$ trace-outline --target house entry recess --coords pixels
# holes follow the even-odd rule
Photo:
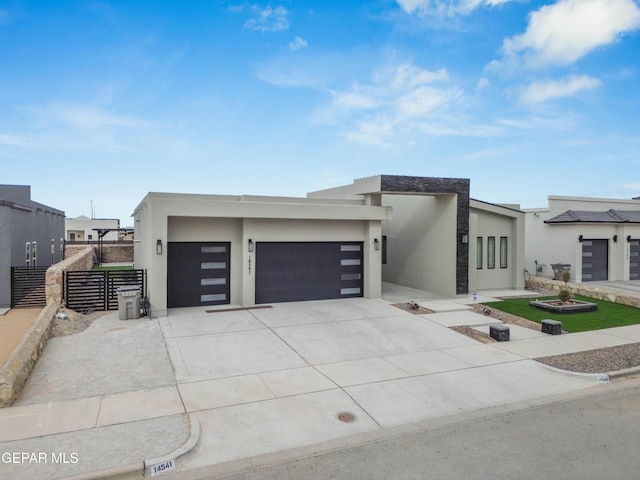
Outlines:
[[[608,280],[608,263],[609,243],[609,239],[586,239],[582,241],[582,282]]]
[[[363,242],[256,242],[256,262],[255,304],[357,297],[363,297]]]
[[[230,304],[230,250],[231,246],[229,242],[168,242],[167,251],[167,304],[168,308]]]

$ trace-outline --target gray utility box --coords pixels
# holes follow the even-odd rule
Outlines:
[[[541,322],[542,332],[552,335],[559,335],[563,332],[561,330],[562,328],[562,322],[550,319],[543,319]]]
[[[562,278],[563,272],[567,271],[570,272],[571,266],[570,264],[557,263],[555,264],[551,264],[551,266],[553,270],[553,279],[556,280],[562,280]]]
[[[503,324],[497,324],[495,325],[490,325],[490,337],[500,342],[505,341],[510,341],[510,331],[509,327]]]
[[[118,299],[119,320],[123,320],[136,319],[140,318],[140,288],[136,285],[132,285],[128,286],[123,286],[117,289]]]

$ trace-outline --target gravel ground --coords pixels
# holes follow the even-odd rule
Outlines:
[[[607,373],[640,366],[640,342],[619,346],[555,356],[542,357],[535,360],[553,367],[564,370],[582,373]],[[540,331],[540,324],[481,304],[473,305],[473,311],[501,321],[506,324],[511,324]],[[451,328],[456,331],[483,343],[493,343],[497,341],[486,334],[466,326]],[[396,306],[412,313],[433,313],[421,306],[419,311],[405,304],[396,304]],[[540,296],[556,296],[558,292],[551,290],[540,290]]]
[[[107,311],[97,311],[87,314],[85,314],[68,309],[63,309],[60,311],[67,315],[67,319],[54,318],[53,324],[52,337],[58,337],[67,336],[79,333],[86,330],[96,319],[113,312]]]

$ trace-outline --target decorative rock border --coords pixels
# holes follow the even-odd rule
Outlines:
[[[18,397],[43,350],[47,341],[51,335],[54,317],[60,307],[59,300],[50,303],[42,310],[21,342],[14,350],[5,364],[0,371],[0,407],[9,407]]]

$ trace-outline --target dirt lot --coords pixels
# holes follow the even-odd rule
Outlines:
[[[0,316],[0,365],[4,365],[7,360],[15,348],[22,340],[24,336],[31,326],[42,309],[34,308],[36,309],[12,309],[4,315]]]

